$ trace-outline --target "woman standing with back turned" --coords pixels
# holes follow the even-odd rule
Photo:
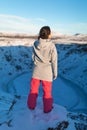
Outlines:
[[[42,82],[43,94],[43,108],[44,106],[43,110],[46,114],[47,113],[51,111],[53,106],[52,89],[52,80],[57,78],[57,53],[55,45],[52,43],[50,37],[51,39],[51,31],[49,26],[45,26],[41,28],[39,33],[38,40],[34,42],[33,51],[33,55],[32,55],[34,63],[34,66],[32,75],[30,92],[28,96],[28,99],[27,104],[29,109],[35,109],[36,105],[37,98],[38,94],[38,90],[40,85],[40,82]]]

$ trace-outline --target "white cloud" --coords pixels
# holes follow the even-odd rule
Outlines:
[[[46,21],[46,19],[41,18],[37,18],[34,20],[39,21],[45,23]]]
[[[55,23],[50,23],[50,24],[45,20],[47,19],[39,18],[30,19],[24,18],[19,16],[7,15],[0,14],[0,33],[1,31],[10,32],[25,33],[34,34],[38,34],[39,29],[43,26],[45,25],[49,25],[54,33],[55,32],[56,32],[64,34],[70,34],[81,33],[85,34],[83,33],[87,34],[87,23],[69,23],[71,24],[61,23],[62,24],[58,23],[57,24]]]
[[[73,23],[67,24],[61,23],[63,24],[57,24],[53,25],[53,27],[55,30],[55,31],[66,34],[71,34],[80,33],[87,34],[87,23]]]
[[[9,15],[2,15],[1,13],[0,18],[0,31],[15,32],[27,33],[34,34],[38,33],[39,27],[40,29],[41,24],[44,24],[42,23],[46,21],[46,20],[41,18],[31,19],[29,19],[17,16]],[[36,21],[38,21],[38,25],[37,22]]]

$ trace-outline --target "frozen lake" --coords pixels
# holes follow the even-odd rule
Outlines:
[[[68,111],[81,112],[85,112],[83,113],[87,112],[87,96],[85,92],[77,85],[72,82],[61,77],[59,77],[54,81],[53,82],[53,90],[52,92],[54,100],[55,103],[63,106],[67,108]],[[10,93],[12,93],[16,95],[22,95],[20,96],[28,95],[29,90],[30,88],[29,83],[30,85],[31,73],[25,73],[23,74],[22,74],[16,77],[12,80],[11,80],[7,86],[9,94]],[[39,92],[39,96],[41,96],[42,98],[43,94],[41,84],[40,85]]]

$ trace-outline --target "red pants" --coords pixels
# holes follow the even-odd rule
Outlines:
[[[44,106],[43,110],[44,108],[44,112],[48,112],[52,110],[53,99],[51,94],[52,90],[52,82],[48,81],[42,81],[44,80],[41,81],[41,80],[33,78],[32,78],[31,82],[31,86],[29,95],[28,96],[28,101],[27,102],[28,108],[33,109],[36,107],[36,102],[38,94],[39,86],[40,86],[40,80],[42,83],[43,93],[43,108]]]

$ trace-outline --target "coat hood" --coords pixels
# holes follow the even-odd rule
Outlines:
[[[50,46],[50,41],[52,40],[48,39],[43,39],[39,38],[41,39],[37,40],[37,43],[36,41],[34,45],[35,47],[35,48],[39,49],[44,48],[48,48],[49,44]]]

